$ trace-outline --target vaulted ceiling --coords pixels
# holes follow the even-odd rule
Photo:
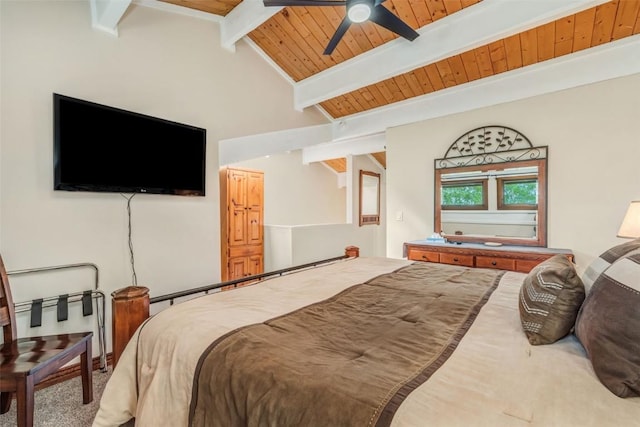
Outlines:
[[[302,6],[284,7],[264,6],[275,0],[194,0],[133,0],[142,5],[162,5],[212,16],[220,22],[222,46],[232,49],[238,40],[243,39],[256,48],[294,87],[294,108],[301,109],[314,105],[321,108],[334,123],[333,133],[346,132],[352,118],[426,99],[455,88],[465,88],[473,82],[488,81],[498,75],[577,54],[627,38],[633,39],[635,48],[640,37],[640,0],[386,0],[381,4],[420,34],[414,41],[409,41],[374,23],[352,24],[331,55],[323,55],[323,51],[346,14],[346,7],[338,0],[336,6]],[[113,10],[132,0],[91,0],[95,2],[107,1]],[[117,17],[104,25],[117,28]],[[363,130],[353,130],[353,135],[364,134]],[[307,5],[314,0],[301,0]],[[634,68],[639,60],[634,57]]]
[[[332,118],[338,118],[380,107],[569,54],[640,33],[640,0],[614,0],[559,17],[527,29],[413,68],[325,99],[320,99],[318,103]],[[352,25],[331,55],[323,55],[322,52],[345,15],[347,9],[342,5],[320,7],[300,6],[283,8],[246,35],[279,67],[295,82],[303,81],[397,39],[397,34],[370,22]],[[465,17],[470,16],[467,24],[476,26],[494,25],[488,21],[492,16],[502,19],[497,9],[485,14],[478,11],[474,15],[472,9],[481,7],[480,3],[497,3],[477,0],[386,0],[383,5],[415,29],[425,33],[428,28],[446,17],[452,17],[467,10],[467,14],[452,23],[466,24]],[[227,17],[243,1],[238,0],[162,0],[162,1]],[[531,1],[502,0],[500,7],[507,10],[509,2],[524,10],[529,9]],[[446,36],[456,38],[465,28],[450,28]],[[412,42],[402,39],[397,44],[402,44],[403,52],[421,39]],[[556,1],[557,4],[582,7],[585,3],[570,2]],[[422,52],[421,46],[416,49],[417,53]]]

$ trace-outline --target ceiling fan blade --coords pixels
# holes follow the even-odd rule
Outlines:
[[[345,4],[347,0],[263,0],[264,7],[275,6],[335,6],[341,6]]]
[[[346,15],[340,24],[323,53],[325,55],[331,55],[338,43],[342,38],[350,26],[351,22]]]
[[[411,41],[412,41],[420,35],[416,31],[382,5],[375,6],[369,19],[371,21]]]

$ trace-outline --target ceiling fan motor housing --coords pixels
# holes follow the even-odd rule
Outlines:
[[[263,0],[265,6],[335,6],[341,4],[345,4],[347,14],[339,25],[323,53],[325,55],[331,55],[337,45],[349,28],[352,23],[358,23],[370,21],[402,37],[411,41],[420,36],[416,31],[388,9],[381,5],[387,0]]]
[[[346,4],[347,10],[347,15],[352,23],[359,23],[368,20],[371,14],[372,10],[374,6],[374,0],[347,0]]]

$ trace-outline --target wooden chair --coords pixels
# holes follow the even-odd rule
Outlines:
[[[12,397],[15,392],[17,405],[17,427],[33,426],[34,398],[34,386],[75,358],[80,356],[83,394],[83,404],[93,401],[92,372],[92,332],[65,334],[17,339],[14,307],[7,274],[0,255],[0,325],[3,330],[4,340],[0,348],[0,413],[6,413],[10,408]]]

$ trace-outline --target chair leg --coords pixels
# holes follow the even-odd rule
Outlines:
[[[13,392],[4,392],[0,393],[0,414],[3,414],[9,411],[10,409],[13,396]]]
[[[26,376],[25,381],[17,384],[16,396],[17,406],[17,427],[33,427],[34,403],[34,380],[33,376]]]
[[[92,343],[90,337],[86,342],[86,349],[82,354],[80,359],[81,367],[82,386],[83,392],[83,403],[86,404],[92,402],[93,398],[92,370]]]

